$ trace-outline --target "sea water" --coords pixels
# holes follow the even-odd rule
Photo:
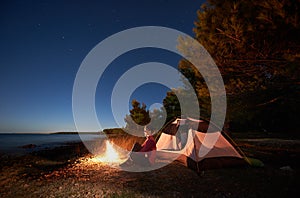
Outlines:
[[[79,134],[81,135],[75,134],[1,134],[0,132],[0,154],[21,154],[29,152],[35,150],[37,150],[45,148],[52,148],[63,145],[69,143],[85,141],[95,140],[98,138],[104,138],[104,135],[94,134]],[[31,144],[35,145],[34,148],[30,149],[22,148],[23,146]]]

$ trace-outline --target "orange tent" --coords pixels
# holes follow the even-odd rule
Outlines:
[[[190,118],[186,119],[177,119],[171,122],[164,127],[160,136],[157,142],[157,155],[158,159],[173,160],[178,160],[188,167],[197,171],[197,172],[209,169],[233,166],[247,165],[241,151],[234,147],[225,134],[216,126],[210,127],[210,132],[207,131],[210,122],[203,120],[198,120]]]

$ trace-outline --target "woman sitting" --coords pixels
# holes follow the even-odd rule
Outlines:
[[[136,164],[144,166],[150,166],[154,164],[155,163],[156,153],[156,142],[152,134],[153,133],[153,129],[151,127],[147,126],[145,126],[144,129],[144,134],[146,138],[146,139],[142,145],[138,144],[140,143],[135,143],[133,147],[129,156],[128,160],[119,166],[127,165],[131,165]]]

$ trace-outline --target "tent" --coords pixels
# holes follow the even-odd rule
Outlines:
[[[220,129],[215,125],[205,120],[199,120],[191,118],[181,119],[178,118],[168,123],[162,130],[162,131],[157,142],[157,155],[162,159],[171,159],[176,160],[182,163],[186,166],[198,172],[209,169],[220,168],[222,167],[246,165],[247,163],[244,158],[242,152],[233,146],[233,141]]]

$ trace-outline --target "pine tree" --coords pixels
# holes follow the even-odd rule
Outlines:
[[[136,99],[132,100],[132,108],[130,111],[130,115],[126,115],[126,116],[124,119],[126,123],[126,130],[132,131],[132,133],[136,133],[142,135],[143,133],[143,127],[149,123],[151,119],[150,118],[149,112],[146,108],[146,106],[144,103],[140,104]]]

